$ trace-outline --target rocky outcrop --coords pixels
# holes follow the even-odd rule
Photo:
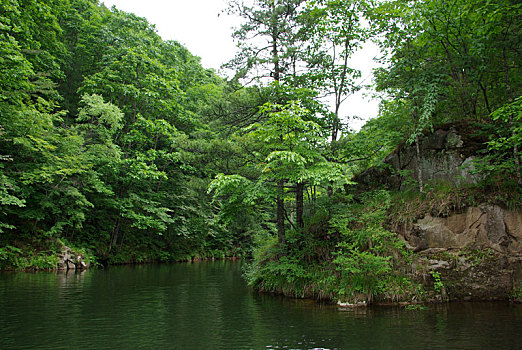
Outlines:
[[[447,217],[434,217],[429,214],[401,232],[409,247],[416,252],[413,265],[417,280],[432,289],[431,299],[466,300],[492,300],[513,298],[522,285],[522,212],[507,210],[495,205],[484,204],[476,207],[468,207],[461,213],[456,213]],[[439,291],[435,286],[437,282]]]
[[[477,135],[470,124],[466,123],[441,127],[432,133],[424,135],[420,138],[421,162],[420,166],[422,170],[423,182],[428,183],[432,181],[442,181],[457,184],[477,182],[478,178],[473,171],[473,160],[477,151],[484,148],[484,144],[487,140]],[[418,168],[415,148],[403,142],[397,149],[384,159],[381,166],[373,167],[358,175],[353,180],[359,184],[359,188],[367,189],[376,186],[386,185],[391,189],[406,189],[411,182],[416,180]]]
[[[405,209],[405,220],[390,219],[390,228],[404,238],[406,245],[414,252],[411,266],[411,275],[415,281],[425,286],[427,300],[469,300],[522,299],[522,212],[505,209],[498,205],[487,203],[477,205],[473,204],[477,199],[489,203],[485,190],[469,197],[449,194],[440,200],[442,204],[438,210],[436,194],[427,191],[425,202],[421,199]],[[415,186],[419,166],[422,171],[424,184],[441,182],[454,185],[457,190],[463,184],[472,184],[481,180],[474,170],[474,157],[485,148],[486,139],[477,135],[478,127],[462,121],[458,124],[443,126],[430,133],[424,133],[420,139],[421,160],[418,165],[415,147],[405,142],[384,159],[381,166],[371,168],[352,179],[359,184],[355,188],[356,193],[384,187],[393,190],[405,190]]]
[[[463,301],[478,300],[503,300],[512,299],[520,288],[522,281],[522,259],[490,250],[461,250],[438,248],[431,248],[417,254],[413,266],[418,269],[416,276],[417,281],[428,287],[428,300],[459,300]]]
[[[413,215],[413,222],[395,224],[392,219],[391,228],[404,238],[408,247],[415,253],[411,268],[413,279],[427,287],[427,300],[473,300],[514,299],[522,297],[522,212],[509,210],[496,205],[486,203],[470,206],[463,201],[453,206],[447,205],[447,211],[430,210],[430,205],[420,206]],[[384,186],[392,190],[407,190],[417,181],[418,167],[422,170],[424,184],[440,182],[456,185],[476,183],[480,178],[474,171],[473,160],[480,150],[484,149],[487,140],[477,134],[478,128],[470,123],[462,122],[458,124],[443,126],[430,133],[425,133],[420,139],[421,161],[418,165],[415,146],[404,143],[384,159],[381,166],[371,168],[352,179],[358,183],[355,192],[364,192],[373,188]]]
[[[408,243],[417,251],[432,248],[461,249],[491,249],[497,252],[517,256],[522,254],[522,213],[503,209],[496,205],[483,204],[479,206],[466,208],[463,213],[456,213],[447,217],[434,217],[429,214],[412,225],[412,227],[401,232]]]
[[[86,270],[89,266],[88,262],[86,262],[86,258],[83,254],[75,252],[70,248],[64,245],[62,251],[59,257],[58,266],[58,270]]]

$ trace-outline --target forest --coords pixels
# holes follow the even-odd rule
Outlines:
[[[234,33],[239,52],[224,68],[233,73],[228,78],[201,66],[200,60],[176,41],[164,41],[147,19],[103,5],[97,0],[0,0],[0,269],[55,269],[64,246],[84,256],[91,265],[239,258],[252,259],[244,275],[255,289],[330,299],[361,292],[370,300],[381,293],[412,294],[419,289],[403,272],[412,255],[392,229],[395,220],[411,220],[401,208],[434,206],[448,210],[481,202],[494,203],[513,210],[521,210],[522,88],[522,4],[515,0],[359,0],[230,0],[227,12],[244,20]],[[356,176],[371,168],[384,166],[383,159],[402,144],[416,149],[417,164],[421,164],[423,138],[444,125],[462,125],[483,142],[474,155],[473,169],[481,180],[463,185],[423,181],[422,170],[398,174],[408,185],[397,190],[377,185],[362,190]],[[340,111],[348,96],[361,89],[359,67],[350,67],[350,57],[370,40],[380,46],[382,68],[375,69],[372,88],[380,100],[379,115],[355,132]]]

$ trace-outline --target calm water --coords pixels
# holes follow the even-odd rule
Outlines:
[[[433,306],[421,311],[409,311],[399,308],[374,308],[339,311],[336,306],[251,293],[241,278],[241,264],[232,262],[112,267],[107,270],[91,270],[81,274],[29,273],[0,273],[0,349],[271,349],[275,348],[300,349],[522,349],[522,305],[498,303],[456,304]]]

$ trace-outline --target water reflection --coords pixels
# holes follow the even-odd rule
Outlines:
[[[8,273],[0,275],[0,349],[156,349],[416,349],[420,348],[439,349],[469,349],[486,348],[519,349],[518,336],[522,330],[522,306],[499,303],[434,305],[425,310],[411,311],[393,307],[351,309],[340,311],[336,306],[263,294],[252,294],[241,278],[241,264],[233,262],[113,267],[107,270],[90,270],[79,273]]]

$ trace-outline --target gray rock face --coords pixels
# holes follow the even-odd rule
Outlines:
[[[86,270],[89,266],[85,261],[85,257],[82,255],[75,252],[70,248],[64,245],[58,264],[58,270]]]
[[[420,167],[422,171],[424,184],[433,181],[442,181],[457,184],[476,182],[479,178],[473,172],[473,160],[477,150],[483,148],[485,141],[477,136],[464,138],[460,135],[474,134],[467,130],[471,126],[464,124],[439,129],[432,133],[421,137],[420,146],[422,156]],[[386,184],[391,189],[406,189],[412,180],[417,180],[417,163],[415,146],[403,144],[383,160],[383,166],[370,168],[353,179],[363,188],[370,188],[377,184]]]
[[[410,225],[393,228],[404,238],[407,247],[416,253],[411,269],[414,279],[423,284],[431,291],[431,300],[483,300],[517,298],[512,295],[522,295],[522,212],[506,210],[496,205],[480,204],[443,217],[427,215]],[[479,137],[471,124],[463,123],[440,128],[420,138],[421,157],[420,166],[425,184],[432,182],[446,182],[456,185],[474,183],[481,179],[473,172],[473,156],[484,147],[486,140]],[[404,143],[384,159],[382,166],[369,169],[352,179],[358,183],[357,191],[364,191],[384,185],[392,190],[405,190],[417,179],[417,160],[415,146]]]

